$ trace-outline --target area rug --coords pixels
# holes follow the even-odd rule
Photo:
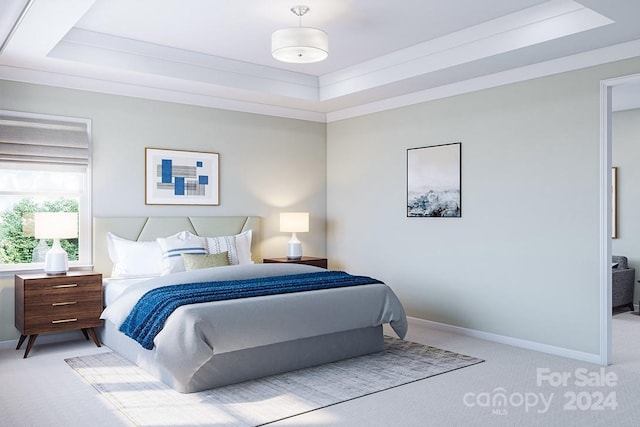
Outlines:
[[[188,394],[182,394],[175,391],[116,353],[112,352],[66,359],[67,363],[82,377],[138,426],[216,426],[260,426],[322,408],[480,363],[481,359],[411,342],[385,336],[385,349],[381,352],[206,391]]]

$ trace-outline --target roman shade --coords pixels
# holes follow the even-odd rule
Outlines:
[[[87,119],[73,118],[0,110],[0,161],[18,163],[55,164],[87,166],[89,162],[89,143],[91,122]]]

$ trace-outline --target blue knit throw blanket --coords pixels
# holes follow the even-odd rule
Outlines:
[[[153,349],[153,340],[163,327],[166,320],[173,311],[182,305],[224,300],[289,293],[376,283],[383,283],[378,280],[363,276],[354,276],[341,271],[325,271],[319,272],[238,280],[203,282],[165,286],[151,290],[144,294],[136,304],[120,328],[121,332],[140,343],[146,349]]]

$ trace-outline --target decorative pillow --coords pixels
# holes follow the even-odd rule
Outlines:
[[[239,264],[253,264],[251,250],[252,234],[252,230],[248,230],[235,236],[236,244],[238,251],[238,256]]]
[[[229,265],[246,264],[252,264],[253,262],[251,258],[251,247],[252,231],[248,230],[235,236],[206,237],[207,245],[207,251],[211,254],[215,254],[223,252],[228,252]]]
[[[120,237],[108,231],[107,236],[107,246],[109,255],[113,264],[113,268],[111,274],[111,278],[126,278],[149,277],[158,276],[162,274],[163,270],[162,250],[156,241],[131,241]]]
[[[164,265],[162,275],[178,272],[185,271],[184,263],[181,254],[198,254],[202,255],[206,254],[206,238],[194,235],[188,231],[183,231],[165,238],[158,238],[156,239],[162,250],[162,257]]]
[[[186,271],[205,268],[225,266],[229,265],[228,256],[228,252],[222,252],[215,254],[209,254],[199,255],[183,253],[181,256],[183,260],[185,269]]]

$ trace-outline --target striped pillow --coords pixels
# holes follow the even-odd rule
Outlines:
[[[252,230],[249,230],[233,236],[206,237],[207,247],[208,254],[215,254],[223,252],[228,252],[229,265],[244,264],[252,264],[253,262],[251,258],[251,248]]]
[[[185,271],[184,263],[181,254],[192,254],[203,255],[207,253],[206,248],[206,238],[194,235],[188,231],[183,231],[174,235],[163,238],[156,239],[162,250],[163,254],[163,270],[162,275]]]

